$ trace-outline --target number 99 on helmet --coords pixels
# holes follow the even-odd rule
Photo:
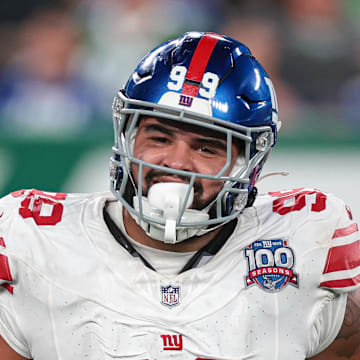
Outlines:
[[[165,42],[148,53],[140,62],[123,88],[118,92],[113,104],[113,115],[115,138],[112,157],[110,163],[111,189],[114,194],[148,235],[158,240],[173,243],[182,241],[194,236],[199,236],[237,217],[254,199],[255,185],[264,164],[277,139],[277,133],[280,127],[277,102],[274,87],[268,75],[246,46],[235,39],[214,33],[188,32],[176,39]],[[223,168],[215,174],[205,174],[148,163],[134,156],[134,144],[139,124],[144,117],[155,117],[164,121],[180,123],[217,132],[227,140],[227,161]],[[177,211],[170,216],[168,211],[150,199],[149,194],[143,192],[143,181],[140,175],[135,179],[132,169],[135,163],[141,169],[147,167],[187,179],[188,186],[181,188]],[[203,178],[222,182],[222,188],[207,205],[200,209],[191,207],[194,183]],[[236,142],[241,144],[242,149],[235,163],[230,165],[232,143]]]

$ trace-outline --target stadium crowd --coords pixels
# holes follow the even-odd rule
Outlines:
[[[360,51],[359,46],[360,28],[359,23],[360,7],[356,1],[328,0],[269,0],[265,1],[253,0],[246,1],[226,0],[135,0],[53,0],[49,6],[45,0],[3,2],[0,6],[0,128],[5,131],[30,135],[43,134],[58,136],[76,134],[94,126],[111,127],[110,105],[109,100],[123,84],[132,68],[144,54],[143,49],[150,48],[162,41],[189,30],[214,31],[227,34],[245,42],[264,66],[272,78],[277,90],[284,133],[293,133],[309,125],[315,131],[318,127],[323,132],[338,131],[337,122],[341,122],[341,131],[349,134],[360,130],[357,114],[360,106]],[[324,118],[333,126],[322,126],[320,120]]]

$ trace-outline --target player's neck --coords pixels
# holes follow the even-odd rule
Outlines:
[[[157,249],[166,251],[179,252],[189,252],[196,251],[200,249],[206,245],[214,238],[221,228],[215,230],[202,236],[192,238],[176,244],[168,244],[149,237],[135,221],[126,209],[124,207],[123,212],[123,220],[125,228],[129,236],[136,241],[144,245]]]

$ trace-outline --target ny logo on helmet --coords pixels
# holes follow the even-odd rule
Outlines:
[[[191,107],[193,100],[193,98],[189,96],[181,95],[180,94],[179,105],[188,106],[186,107]]]

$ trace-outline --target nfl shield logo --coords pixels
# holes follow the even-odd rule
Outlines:
[[[162,297],[161,299],[161,303],[166,306],[173,307],[180,304],[180,287],[178,286],[169,285],[167,286],[161,286],[161,293]]]

